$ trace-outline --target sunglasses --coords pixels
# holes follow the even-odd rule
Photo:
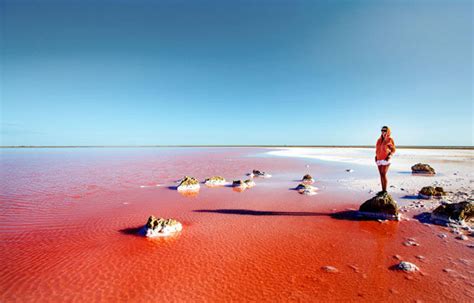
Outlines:
[[[387,130],[386,129],[382,129],[381,132],[387,132]]]

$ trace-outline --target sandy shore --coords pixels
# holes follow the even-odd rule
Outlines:
[[[370,165],[351,162],[327,161],[311,157],[290,157],[274,154],[286,149],[238,148],[208,148],[204,149],[177,149],[3,150],[0,204],[0,235],[2,267],[0,271],[0,301],[44,302],[53,301],[122,301],[139,302],[146,300],[183,301],[339,302],[343,301],[436,302],[452,301],[465,302],[474,300],[472,237],[462,242],[449,228],[419,222],[407,211],[408,221],[392,222],[362,221],[338,218],[337,214],[357,207],[378,190],[376,169]],[[407,155],[407,165],[390,171],[393,192],[399,201],[408,205],[419,200],[401,197],[415,192],[419,185],[437,182],[451,182],[448,191],[465,191],[461,186],[472,187],[472,175],[465,166],[472,165],[472,155],[461,161],[437,162],[421,155]],[[196,195],[182,195],[176,189],[176,182],[186,174],[202,180],[213,175],[221,175],[228,180],[243,179],[254,168],[273,174],[271,179],[255,179],[256,186],[240,193],[227,186],[215,188],[203,186]],[[148,240],[137,233],[151,214],[176,219],[183,223],[183,231],[172,238]],[[319,190],[316,196],[303,196],[293,189],[306,172],[312,175]],[[408,173],[410,164],[418,161],[431,163],[440,174],[435,177],[415,177]],[[404,273],[391,269],[401,260],[413,262],[421,269],[416,273]],[[404,157],[401,151],[393,163]],[[413,206],[412,212],[423,211]],[[408,240],[418,245],[406,245]],[[355,169],[351,174],[346,168]]]

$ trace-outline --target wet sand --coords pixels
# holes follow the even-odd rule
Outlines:
[[[421,223],[416,220],[394,222],[362,221],[337,217],[338,213],[355,209],[371,195],[366,190],[337,181],[348,178],[342,164],[304,158],[274,157],[266,154],[269,149],[249,148],[178,148],[174,149],[112,149],[2,150],[2,173],[0,204],[0,240],[1,246],[0,301],[137,301],[150,300],[177,301],[376,301],[411,302],[417,300],[428,302],[456,301],[466,302],[474,299],[472,240],[460,241],[445,227]],[[202,180],[213,175],[223,175],[228,181],[244,178],[253,168],[273,174],[271,179],[256,179],[256,187],[238,193],[229,187],[209,188],[203,185],[197,196],[183,196],[174,189],[177,180],[188,174]],[[185,229],[175,237],[164,239],[147,239],[137,235],[137,231],[151,214],[178,219]],[[306,172],[314,176],[320,191],[316,196],[302,196],[292,189]],[[422,272],[409,274],[389,269],[400,261],[396,258],[416,263]],[[359,169],[354,172],[365,178],[377,173],[375,168]],[[420,246],[402,245],[409,238],[413,238]],[[324,266],[336,267],[336,272],[324,271]],[[411,219],[415,212],[409,212],[405,215]],[[442,232],[447,238],[438,237]]]

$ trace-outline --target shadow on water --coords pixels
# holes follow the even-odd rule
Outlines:
[[[211,213],[233,215],[260,216],[294,216],[298,217],[325,216],[330,217],[334,219],[340,220],[359,221],[377,221],[379,218],[371,217],[367,217],[363,216],[357,211],[345,211],[333,213],[313,212],[300,212],[278,211],[266,211],[243,209],[199,209],[197,210],[193,210],[193,212],[206,213]]]
[[[312,212],[297,212],[275,211],[263,211],[243,209],[199,209],[192,212],[209,213],[226,214],[237,215],[260,216],[330,216],[330,213]]]
[[[127,235],[135,236],[139,237],[143,237],[144,235],[144,233],[143,226],[139,226],[137,227],[127,228],[119,230],[120,233]]]
[[[382,217],[373,216],[367,217],[369,216],[365,216],[358,211],[352,210],[348,210],[350,211],[344,211],[333,213],[330,216],[334,219],[340,220],[357,221],[371,221],[386,220],[386,218]]]

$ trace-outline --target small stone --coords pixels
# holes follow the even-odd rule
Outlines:
[[[314,179],[311,175],[307,174],[303,176],[302,181],[303,183],[308,184],[314,183],[315,180]]]
[[[467,241],[468,239],[469,238],[465,235],[461,235],[457,237],[456,238],[456,239],[463,240],[463,241]]]
[[[419,243],[416,242],[412,240],[408,240],[404,242],[403,241],[403,245],[408,246],[419,246]]]
[[[259,177],[268,178],[272,177],[271,175],[265,172],[259,170],[255,170],[255,169],[249,174],[251,178],[252,177]]]
[[[324,266],[320,268],[326,272],[331,273],[336,273],[340,271],[336,268],[332,266]]]
[[[424,260],[425,258],[425,257],[421,255],[417,255],[416,258],[420,260]]]
[[[399,263],[396,268],[399,270],[401,270],[407,272],[412,272],[419,271],[419,268],[414,264],[409,262],[403,261]]]
[[[438,237],[443,238],[441,239],[447,238],[447,235],[445,234],[438,234]]]
[[[226,179],[220,176],[214,176],[206,179],[205,180],[205,184],[211,186],[221,186],[226,184]]]
[[[398,260],[402,260],[402,257],[399,255],[395,255],[392,257]]]

